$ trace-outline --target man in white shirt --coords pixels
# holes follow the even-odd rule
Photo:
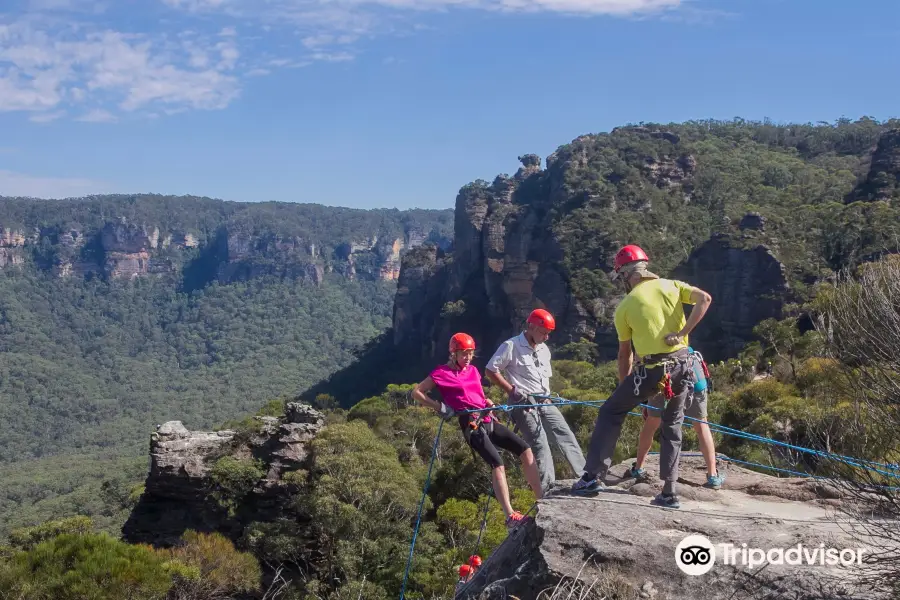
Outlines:
[[[577,475],[583,471],[585,460],[579,443],[557,407],[548,405],[549,400],[532,398],[536,394],[550,394],[549,380],[552,375],[550,349],[544,344],[555,327],[555,320],[550,313],[542,309],[536,309],[529,316],[525,330],[520,334],[503,342],[487,364],[485,372],[488,378],[499,386],[508,394],[509,404],[534,404],[536,408],[526,409],[519,408],[512,411],[512,420],[531,447],[537,463],[544,492],[555,482],[555,470],[549,442],[555,443]]]

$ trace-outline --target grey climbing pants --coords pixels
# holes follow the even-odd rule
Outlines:
[[[638,374],[646,373],[646,377],[639,382],[637,396],[635,392],[635,372],[628,376],[614,391],[607,401],[600,407],[589,446],[584,472],[591,476],[604,477],[609,469],[624,419],[640,403],[648,404],[650,399],[659,392],[657,385],[665,374],[664,366],[647,369],[636,368]],[[694,385],[691,363],[683,358],[688,353],[684,351],[681,359],[669,368],[670,382],[674,395],[668,402],[662,414],[660,453],[660,479],[673,484],[677,481],[682,439],[682,426],[684,419],[684,406],[687,395]]]
[[[535,458],[540,476],[542,489],[547,490],[556,480],[555,469],[550,444],[555,444],[573,469],[576,475],[580,475],[584,470],[585,460],[577,439],[558,408],[551,405],[537,404],[534,409],[513,409],[512,418],[521,435],[530,445]]]

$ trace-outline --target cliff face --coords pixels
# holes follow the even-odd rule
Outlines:
[[[753,328],[760,322],[769,318],[781,318],[784,304],[790,297],[785,268],[769,248],[760,245],[747,249],[736,248],[725,238],[716,236],[696,249],[685,263],[676,268],[672,275],[708,291],[713,296],[713,304],[699,327],[691,337],[691,345],[702,351],[707,360],[718,360],[737,355],[748,341],[753,339]]]
[[[25,225],[0,227],[0,268],[32,265],[61,277],[100,277],[126,280],[141,277],[188,273],[189,287],[215,281],[225,283],[268,275],[306,279],[320,284],[326,273],[334,272],[350,278],[397,280],[403,253],[428,241],[447,247],[443,221],[448,221],[449,211],[419,211],[415,216],[392,210],[380,218],[371,211],[355,211],[311,205],[280,205],[274,215],[266,207],[209,202],[201,205],[209,214],[174,216],[174,204],[166,199],[166,207],[153,206],[159,198],[125,199],[82,199],[58,206],[52,201],[30,201],[0,197],[0,226],[5,215]]]
[[[23,248],[25,244],[25,232],[0,227],[0,268],[11,266],[17,266],[24,263],[24,257]]]
[[[540,168],[540,159],[533,154],[520,157],[523,167],[512,177],[499,176],[490,185],[480,182],[463,187],[456,200],[452,255],[445,255],[436,248],[423,248],[407,255],[400,270],[393,322],[394,345],[415,348],[417,353],[428,361],[442,360],[450,335],[459,330],[471,331],[481,349],[480,358],[485,361],[499,342],[518,332],[531,310],[537,307],[547,308],[556,316],[558,328],[553,341],[561,343],[596,334],[597,323],[571,291],[558,242],[552,232],[547,199],[535,198],[533,204],[518,203],[519,196],[533,192],[535,185],[554,185],[552,175],[545,183],[539,180],[546,175]]]
[[[324,415],[306,405],[289,403],[286,415],[282,418],[258,417],[259,431],[245,439],[233,431],[205,432],[187,430],[180,421],[166,422],[151,436],[150,453],[150,467],[143,495],[123,528],[124,538],[133,543],[147,543],[164,546],[175,544],[186,529],[223,532],[237,539],[246,524],[256,521],[271,521],[290,512],[289,484],[281,479],[285,472],[308,468],[309,445],[324,425]],[[262,465],[263,476],[255,482],[247,497],[242,499],[239,510],[231,514],[216,502],[211,494],[215,488],[210,474],[217,460],[225,456],[259,460]]]
[[[501,341],[520,331],[528,314],[535,308],[545,308],[555,315],[558,328],[550,340],[556,348],[581,340],[594,342],[602,359],[614,359],[618,341],[611,321],[613,312],[624,291],[608,285],[598,293],[580,293],[572,279],[573,254],[579,250],[557,225],[560,207],[585,199],[572,196],[567,181],[588,162],[587,156],[576,153],[549,157],[547,171],[540,170],[540,159],[531,155],[522,158],[523,166],[513,178],[499,177],[490,185],[474,183],[462,188],[456,200],[455,234],[452,254],[444,255],[433,248],[423,248],[406,256],[401,270],[393,316],[393,341],[404,355],[422,356],[422,367],[443,359],[448,338],[456,331],[470,331],[481,349],[477,361],[483,365]],[[709,360],[716,360],[733,355],[753,338],[752,329],[762,319],[779,316],[788,291],[785,269],[770,249],[759,245],[747,248],[738,233],[733,243],[723,236],[699,245],[671,274],[712,293],[715,302],[694,338]],[[690,194],[697,159],[675,150],[667,155],[648,156],[641,160],[641,172],[658,189],[681,196]],[[616,246],[609,245],[609,250],[588,255],[585,267],[593,266],[598,278],[607,278]],[[762,216],[746,215],[739,228],[754,231],[764,228]],[[631,200],[614,198],[607,211],[626,210]],[[679,141],[663,132],[647,132],[648,137],[672,143]]]
[[[866,181],[861,185],[854,199],[873,201],[896,199],[900,194],[900,129],[893,129],[883,134],[879,139],[876,147],[872,156],[872,161]]]

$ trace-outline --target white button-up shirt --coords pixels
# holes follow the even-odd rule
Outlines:
[[[550,390],[550,379],[552,375],[550,349],[543,343],[539,344],[533,349],[523,333],[509,339],[501,344],[488,363],[486,368],[495,372],[501,373],[509,383],[525,394],[548,394]]]

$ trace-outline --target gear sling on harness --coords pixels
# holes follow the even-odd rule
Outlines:
[[[670,371],[675,365],[684,363],[698,361],[706,380],[710,379],[708,368],[701,354],[688,348],[676,352],[657,360],[655,356],[646,357],[639,362],[634,370],[633,380],[634,384],[634,396],[640,396],[640,386],[647,377],[647,370],[663,366],[662,376],[656,385],[658,391],[663,394],[666,406],[670,399],[675,396],[671,383]],[[697,376],[691,364],[691,368],[687,370],[687,379],[691,381],[693,385],[697,385]]]

